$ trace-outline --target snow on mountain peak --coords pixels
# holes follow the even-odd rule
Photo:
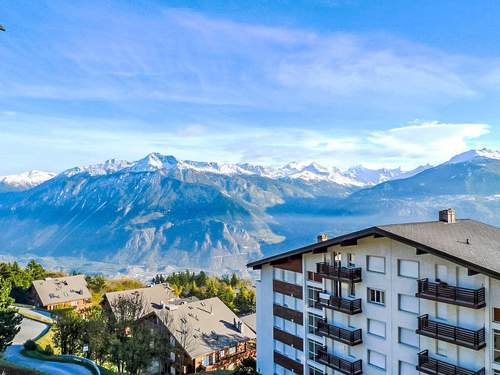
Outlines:
[[[36,170],[32,170],[27,172],[21,173],[16,175],[0,176],[0,183],[3,187],[2,190],[8,190],[13,191],[26,190],[34,187],[54,177],[57,173]]]
[[[457,155],[453,157],[448,161],[444,164],[453,164],[466,162],[473,159],[477,157],[481,157],[491,159],[500,160],[500,151],[487,149],[488,148],[481,148],[483,149],[471,150],[467,151]]]

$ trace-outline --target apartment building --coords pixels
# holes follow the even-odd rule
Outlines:
[[[500,375],[500,229],[474,220],[456,220],[454,209],[439,211],[438,221],[376,226],[330,239],[323,235],[314,244],[250,263],[249,267],[260,271],[260,279],[257,284],[257,362],[259,371],[264,375],[381,374]]]

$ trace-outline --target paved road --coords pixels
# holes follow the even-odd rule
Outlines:
[[[51,375],[92,375],[91,371],[84,367],[79,365],[37,360],[26,357],[20,354],[23,347],[24,342],[29,339],[33,339],[37,337],[47,329],[47,325],[30,319],[24,318],[21,325],[21,330],[15,338],[12,346],[8,347],[4,355],[4,359],[10,362],[27,367],[36,369]]]

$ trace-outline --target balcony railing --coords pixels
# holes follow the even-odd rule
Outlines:
[[[350,361],[336,356],[327,352],[325,347],[318,350],[316,356],[315,361],[323,364],[343,374],[350,375],[355,375],[362,374],[362,360]]]
[[[361,299],[346,299],[341,297],[335,296],[331,296],[325,293],[319,293],[319,299],[318,297],[317,307],[320,308],[325,307],[333,310],[342,312],[351,315],[357,314],[362,312],[361,303]]]
[[[484,287],[477,289],[470,289],[452,286],[442,282],[431,282],[427,279],[421,279],[417,281],[418,285],[418,291],[416,294],[417,297],[442,302],[478,309],[486,306],[485,288]]]
[[[356,283],[362,281],[361,273],[361,268],[339,267],[330,264],[325,262],[317,263],[317,274],[325,278]]]
[[[346,329],[329,324],[324,320],[319,320],[317,328],[316,333],[321,336],[326,336],[336,341],[352,346],[362,343],[362,329],[350,330]]]
[[[443,323],[430,320],[428,314],[418,317],[418,328],[416,331],[418,334],[433,338],[476,350],[478,350],[486,346],[485,335],[485,331],[484,327],[478,330],[470,330]]]
[[[430,357],[427,349],[419,353],[418,354],[418,363],[416,367],[417,370],[426,374],[435,375],[485,375],[485,368],[475,371],[456,366]]]

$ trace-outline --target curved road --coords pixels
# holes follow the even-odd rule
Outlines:
[[[10,362],[23,366],[36,369],[51,375],[92,375],[92,372],[83,366],[72,364],[47,361],[43,361],[26,357],[20,353],[23,348],[23,343],[29,339],[35,339],[48,328],[47,325],[24,317],[21,326],[21,330],[15,338],[12,346],[8,347],[4,355],[4,359]],[[33,310],[29,312],[33,314]]]

